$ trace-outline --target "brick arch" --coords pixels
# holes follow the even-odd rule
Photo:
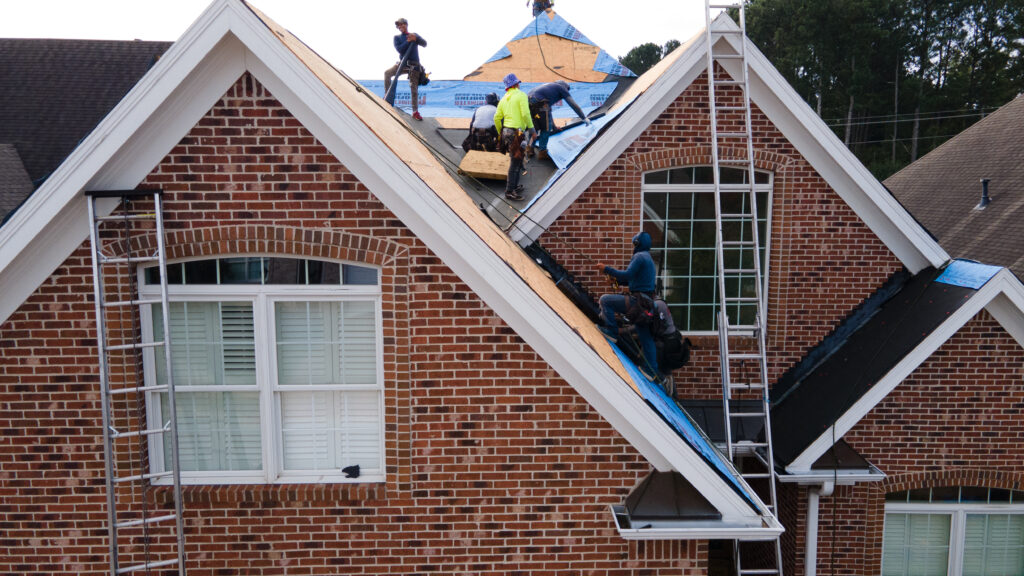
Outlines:
[[[679,148],[662,149],[640,153],[626,158],[640,173],[683,166],[712,165],[711,148],[707,145],[693,145]],[[754,149],[754,164],[756,169],[765,170],[777,173],[785,171],[794,161],[792,157],[761,149]],[[722,159],[741,159],[746,157],[746,149],[738,147],[720,147]]]
[[[878,484],[878,489],[882,494],[929,487],[953,487],[972,486],[1016,490],[1020,490],[1024,483],[1024,473],[997,470],[977,469],[951,469],[895,475],[887,478]]]

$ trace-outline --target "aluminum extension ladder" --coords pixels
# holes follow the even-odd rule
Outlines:
[[[110,576],[130,573],[175,572],[180,576],[185,576],[183,516],[174,388],[171,373],[170,320],[162,208],[162,190],[86,192],[89,215],[100,384],[101,391],[110,566]],[[149,511],[151,481],[159,478],[172,478],[174,511]],[[160,298],[140,299],[137,285],[138,265],[156,264],[160,273]],[[142,307],[157,305],[161,306],[163,335],[154,335],[154,341],[143,342],[139,320]],[[143,380],[139,354],[164,354],[166,382],[146,384]],[[154,473],[146,468],[151,459],[146,443],[153,437],[167,439],[166,448],[170,450],[170,470]],[[153,394],[165,393],[169,417],[166,422],[146,424],[146,402]],[[156,229],[157,252],[138,257],[132,255],[132,233],[151,233]],[[97,202],[109,202],[120,199],[116,215],[98,216]],[[115,242],[121,245],[112,256],[110,249]],[[133,209],[138,204],[143,204],[143,212]],[[107,286],[104,277],[113,281]]]
[[[717,317],[723,392],[724,423],[728,456],[744,478],[766,503],[773,515],[778,515],[768,396],[766,332],[756,189],[744,4],[715,4],[705,0],[709,112],[716,215],[716,266],[719,308]],[[781,541],[778,537],[769,543],[734,543],[734,562],[737,575],[782,575]],[[746,170],[745,209],[726,213],[723,206],[721,171],[723,167]],[[738,29],[712,31],[712,9],[738,9],[740,25]],[[751,392],[760,396],[758,407],[733,410],[730,404],[734,392]],[[738,37],[739,51],[734,53],[715,53],[713,39],[729,33]],[[763,438],[733,441],[733,426],[745,424],[763,429]],[[747,336],[756,340],[756,350],[732,351],[729,342],[730,337]],[[756,309],[753,324],[742,324],[740,308]],[[735,268],[726,268],[726,249],[737,253]],[[742,231],[738,238],[725,239],[723,228]],[[723,141],[731,148],[742,148],[743,154],[724,154]],[[754,283],[754,295],[744,294],[743,280]],[[738,79],[725,73],[725,67],[740,71]],[[752,254],[752,264],[744,264],[743,252]],[[728,311],[734,309],[736,325],[729,322]],[[719,123],[731,125],[721,130]],[[736,383],[734,374],[743,376]],[[716,62],[723,67],[716,71]]]

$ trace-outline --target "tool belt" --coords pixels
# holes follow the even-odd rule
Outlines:
[[[525,154],[522,144],[525,137],[525,132],[516,128],[503,128],[501,134],[500,152],[509,154],[512,159],[522,159]]]
[[[633,325],[646,327],[651,325],[654,321],[657,314],[654,301],[653,295],[642,292],[631,292],[626,301],[626,311],[625,316]]]

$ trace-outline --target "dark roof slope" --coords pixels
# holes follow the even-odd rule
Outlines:
[[[1020,278],[1024,278],[1024,146],[1019,137],[1024,130],[1024,96],[1019,96],[1011,102],[883,182],[896,197],[938,240],[951,257],[972,259],[1009,268]],[[990,188],[991,204],[983,210],[973,210],[981,198],[981,178],[991,178]]]
[[[10,212],[14,210],[32,191],[32,183],[23,165],[17,150],[13,145],[0,143],[0,222]]]
[[[72,152],[77,145],[123,97],[172,43],[165,42],[35,39],[0,39],[0,128],[0,143],[14,144],[28,174],[37,187]]]
[[[884,294],[882,302],[875,302],[862,308],[869,310],[867,318],[856,318],[856,329],[846,333],[840,338],[827,338],[801,362],[780,379],[780,390],[773,390],[774,402],[771,412],[775,460],[782,465],[789,464],[859,400],[891,370],[969,299],[978,290],[938,281],[944,271],[929,268],[903,282],[897,282],[899,289],[895,294]]]

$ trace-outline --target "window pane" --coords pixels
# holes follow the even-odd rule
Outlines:
[[[1024,574],[1024,515],[996,514],[968,514],[966,518],[963,569],[963,576],[1007,576]]]
[[[720,183],[725,184],[742,184],[747,182],[747,169],[722,167],[720,170]]]
[[[230,471],[257,470],[262,469],[259,394],[254,392],[216,392],[199,393],[177,391],[176,398],[180,467],[182,471]],[[164,469],[171,469],[170,439],[169,435],[164,435]],[[169,409],[166,394],[161,394],[161,414],[164,422],[169,421]]]
[[[677,168],[670,170],[669,177],[669,184],[692,184],[694,176],[694,168],[690,167],[684,168]]]
[[[306,260],[283,258],[267,258],[267,273],[266,284],[302,285],[306,284]]]
[[[308,283],[311,285],[336,285],[341,283],[341,265],[337,263],[310,260],[308,263],[308,272],[309,276]]]
[[[373,302],[361,301],[342,302],[279,302],[275,304],[275,315],[279,385],[376,384],[376,316]]]
[[[914,514],[890,513],[885,515],[882,568],[883,576],[946,576],[948,563],[951,516],[947,514]]]
[[[217,260],[202,260],[200,261],[193,261],[184,263],[184,283],[190,285],[211,285],[217,283]]]
[[[256,385],[254,327],[253,308],[250,302],[171,302],[170,309],[172,357],[175,386]],[[158,304],[152,307],[153,322],[155,339],[162,339],[163,321],[162,307]],[[166,383],[166,367],[164,355],[158,352],[154,354],[157,383]]]
[[[657,193],[649,192],[644,194],[644,220],[664,220],[667,216],[667,193]]]
[[[310,471],[337,470],[355,464],[360,466],[362,475],[380,473],[381,450],[379,392],[353,392],[333,391],[329,392],[286,392],[281,394],[282,440],[284,460],[284,469]]]
[[[243,257],[241,258],[229,258],[219,260],[220,278],[220,284],[263,284],[266,278],[266,260],[260,257]]]
[[[656,172],[651,172],[644,175],[644,184],[668,184],[668,171],[658,171]]]
[[[346,264],[343,266],[344,280],[344,284],[349,285],[375,285],[378,283],[377,274],[377,270],[369,267]]]

